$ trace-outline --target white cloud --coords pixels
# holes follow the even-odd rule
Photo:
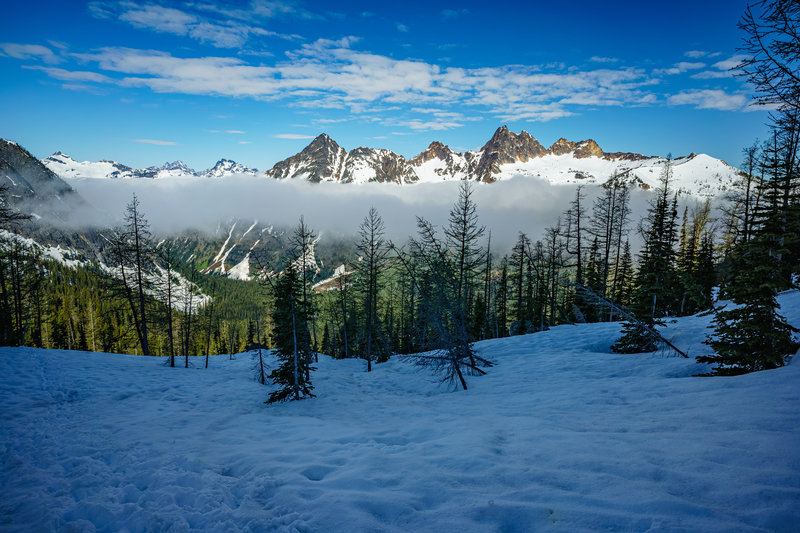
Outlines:
[[[240,130],[226,130],[226,133],[231,134],[245,134],[245,132]]]
[[[440,109],[438,125],[427,121],[410,122],[416,129],[457,127],[463,117],[442,115],[448,106],[471,106],[477,114],[486,112],[536,120],[547,120],[575,114],[574,106],[613,106],[640,105],[651,94],[646,88],[654,82],[643,70],[633,68],[581,70],[517,65],[469,69],[441,66],[421,61],[401,60],[351,49],[357,38],[347,36],[337,41],[321,40],[303,45],[300,49],[286,55],[288,60],[269,65],[252,66],[238,57],[210,57],[180,58],[161,51],[120,48],[104,48],[93,54],[76,55],[81,61],[97,63],[101,69],[126,74],[118,83],[133,87],[148,87],[157,92],[248,97],[267,100],[286,99],[294,106],[315,108],[348,109],[351,113],[363,115],[370,111],[385,112],[399,106],[412,105],[416,108]],[[374,109],[379,103],[384,109]]]
[[[729,94],[722,90],[712,89],[704,90],[687,90],[675,95],[671,95],[668,99],[669,105],[692,105],[699,109],[712,109],[730,111],[742,110],[748,104],[748,98],[742,94]]]
[[[693,59],[708,58],[712,58],[720,56],[722,54],[719,52],[712,52],[700,50],[692,50],[684,52],[685,56]]]
[[[408,32],[409,30],[408,26],[404,24],[400,23],[397,23],[396,26],[397,30],[401,32]]]
[[[191,27],[198,23],[198,18],[176,9],[164,7],[156,5],[145,5],[141,7],[131,5],[126,3],[130,8],[119,15],[119,20],[125,21],[138,28],[152,29],[157,31],[179,35],[186,35]]]
[[[312,135],[299,134],[289,133],[285,133],[279,134],[274,135],[275,138],[296,140],[311,139],[316,138]]]
[[[705,79],[703,80],[712,79],[717,79],[732,78],[736,75],[733,72],[725,70],[726,71],[703,71],[692,75],[691,77],[695,79]]]
[[[708,55],[708,52],[704,51],[695,50],[691,50],[684,53],[685,56],[691,58],[695,59],[705,57]]]
[[[262,18],[269,17],[268,13],[283,12],[278,3],[253,2],[248,10],[227,10],[204,4],[187,4],[187,7],[192,7],[200,11],[211,12],[222,16],[226,19],[221,21],[209,19],[203,14],[195,14],[179,9],[153,4],[139,5],[124,1],[106,3],[94,2],[90,4],[90,12],[97,18],[116,18],[137,28],[187,37],[222,48],[237,48],[245,44],[253,36],[277,36],[291,39],[295,37],[276,33],[247,23],[255,17]]]
[[[26,60],[31,59],[40,60],[50,64],[61,62],[61,58],[54,54],[51,49],[41,45],[31,44],[5,43],[0,43],[0,55],[4,55],[12,58]]]
[[[619,59],[618,58],[610,57],[596,56],[592,56],[589,60],[593,62],[602,63],[615,63],[619,61]]]
[[[721,70],[729,70],[734,68],[740,64],[744,60],[749,56],[739,54],[741,55],[734,55],[727,59],[718,62],[713,64],[714,67]]]
[[[26,66],[22,68],[33,70],[38,70],[44,72],[52,78],[64,81],[84,82],[107,83],[114,83],[113,79],[105,75],[99,73],[88,71],[71,71],[59,68],[35,66]]]
[[[178,144],[176,142],[159,140],[149,139],[131,139],[132,142],[138,143],[155,145],[162,146],[173,146]]]
[[[690,70],[695,70],[700,69],[706,66],[706,63],[700,62],[678,62],[672,67],[660,69],[654,69],[654,74],[659,75],[675,75],[680,74],[686,72]]]

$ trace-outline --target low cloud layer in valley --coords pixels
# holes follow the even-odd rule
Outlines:
[[[421,216],[438,225],[446,224],[448,213],[458,195],[459,182],[407,185],[377,183],[350,185],[331,183],[312,184],[302,181],[278,181],[248,176],[232,176],[214,180],[200,178],[149,180],[76,179],[68,181],[96,210],[75,217],[75,224],[112,225],[122,222],[126,205],[135,193],[154,232],[166,234],[188,229],[214,232],[220,221],[235,217],[278,226],[293,226],[302,214],[312,228],[324,235],[353,236],[370,206],[375,206],[385,221],[387,237],[400,242],[415,232],[416,216]],[[500,248],[510,248],[519,230],[536,239],[565,212],[575,195],[575,187],[551,185],[543,180],[529,177],[517,177],[492,184],[474,184],[474,195],[481,223],[492,231],[493,242]],[[637,220],[646,208],[648,193],[637,190],[633,196],[633,221]],[[587,186],[587,209],[600,187]]]

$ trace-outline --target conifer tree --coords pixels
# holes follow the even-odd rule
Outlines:
[[[267,402],[292,401],[315,396],[312,393],[313,387],[309,378],[310,372],[316,369],[311,365],[312,353],[308,325],[309,313],[302,297],[302,281],[298,270],[290,265],[278,278],[274,285],[274,301],[272,313],[273,328],[272,333],[272,343],[275,355],[280,362],[279,366],[270,373],[269,378],[279,388],[271,393]]]
[[[427,347],[434,352],[410,356],[416,364],[431,368],[442,376],[442,382],[461,385],[462,389],[467,390],[465,375],[485,375],[483,368],[492,366],[491,362],[479,356],[475,351],[468,332],[468,325],[464,307],[458,295],[458,253],[453,253],[437,235],[434,226],[418,216],[418,238],[410,240],[411,254],[415,263],[410,262],[399,253],[398,257],[407,273],[420,288],[421,313],[430,331]]]
[[[478,224],[477,206],[472,197],[473,191],[472,184],[467,181],[462,181],[459,186],[459,195],[449,214],[449,224],[444,230],[448,247],[454,256],[456,283],[456,296],[458,305],[462,308],[461,313],[471,322],[469,315],[469,296],[474,288],[475,277],[482,266],[484,258],[484,251],[479,247],[478,242],[485,232],[485,227]]]
[[[623,334],[611,348],[617,353],[636,353],[654,351],[657,347],[655,338],[647,330],[655,325],[672,310],[677,290],[677,276],[675,270],[675,250],[677,210],[677,199],[670,199],[670,183],[672,175],[672,164],[669,155],[665,161],[659,188],[646,220],[642,223],[641,232],[645,240],[640,262],[633,302],[631,308],[634,315],[646,328],[636,322],[628,321],[623,326]]]
[[[388,244],[384,238],[384,224],[376,209],[372,206],[359,228],[360,241],[356,244],[362,260],[356,264],[365,317],[365,330],[362,334],[364,340],[363,357],[367,362],[367,371],[372,371],[372,362],[380,351],[387,352],[386,342],[382,342],[383,335],[378,321],[378,295],[382,285],[382,275],[387,263],[389,248]]]
[[[797,329],[789,325],[778,312],[779,307],[776,298],[782,275],[779,262],[775,260],[780,252],[779,236],[780,214],[776,214],[764,221],[763,225],[740,250],[735,257],[734,276],[728,288],[729,298],[738,306],[718,311],[714,320],[714,333],[705,341],[716,353],[696,358],[699,362],[714,364],[713,372],[722,375],[732,375],[784,366],[786,357],[796,351],[798,346],[791,336]]]

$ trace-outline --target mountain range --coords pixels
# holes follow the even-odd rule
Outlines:
[[[371,182],[403,184],[426,183],[454,180],[466,180],[490,183],[520,175],[543,179],[555,185],[602,184],[614,179],[620,179],[646,189],[657,186],[666,161],[663,157],[648,156],[630,152],[606,152],[592,139],[575,142],[562,138],[546,148],[532,135],[525,131],[516,134],[503,125],[478,151],[457,152],[435,140],[423,151],[410,159],[386,149],[359,147],[348,152],[326,134],[321,134],[300,152],[277,163],[269,170],[259,171],[227,159],[220,159],[211,169],[196,171],[180,161],[142,169],[135,169],[114,161],[78,162],[60,151],[41,161],[46,167],[62,178],[109,178],[113,179],[190,177],[215,178],[242,174],[281,180],[300,179],[315,183],[328,182],[357,184]],[[737,169],[709,155],[692,153],[672,160],[672,186],[677,190],[697,196],[708,197],[726,191],[740,173]]]

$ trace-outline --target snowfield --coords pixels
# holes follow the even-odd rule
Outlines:
[[[207,371],[198,357],[189,369],[163,367],[164,359],[23,348],[0,348],[0,531],[405,531],[714,532],[798,531],[800,520],[800,364],[744,376],[724,378],[691,377],[706,368],[671,354],[619,355],[608,352],[620,324],[561,325],[547,332],[476,344],[480,353],[497,363],[486,376],[470,378],[468,391],[451,392],[435,383],[430,375],[397,358],[366,374],[362,361],[321,358],[313,378],[318,398],[285,404],[264,405],[269,389],[252,380],[250,355],[212,357]],[[711,318],[698,316],[670,321],[665,335],[693,357],[707,351],[701,343]],[[800,294],[780,297],[791,323],[800,325]]]

